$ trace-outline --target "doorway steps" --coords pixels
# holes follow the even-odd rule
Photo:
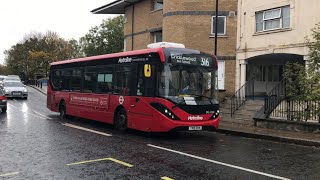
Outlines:
[[[260,99],[254,100],[246,100],[244,104],[243,105],[239,107],[239,109],[235,111],[235,113],[231,118],[231,100],[227,99],[225,101],[220,103],[220,109],[221,123],[232,123],[242,125],[254,125],[254,121],[253,119],[256,114],[264,105],[264,100]]]

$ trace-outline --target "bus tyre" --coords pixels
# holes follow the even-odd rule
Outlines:
[[[61,103],[60,101],[59,109],[60,117],[62,118],[66,118],[67,114],[66,116],[66,106],[64,101],[62,101]]]
[[[115,129],[122,131],[126,131],[127,129],[127,117],[125,109],[120,109],[117,113],[117,115],[114,123]]]
[[[2,109],[2,113],[5,113],[7,111],[7,107],[3,107]]]

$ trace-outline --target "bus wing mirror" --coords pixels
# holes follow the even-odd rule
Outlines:
[[[149,64],[145,64],[144,67],[144,76],[147,77],[151,77],[151,65]]]

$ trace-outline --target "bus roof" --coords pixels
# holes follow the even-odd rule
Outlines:
[[[148,49],[144,49],[140,50],[128,51],[117,53],[100,55],[74,59],[66,60],[59,61],[51,63],[52,66],[57,65],[73,63],[86,61],[97,60],[101,60],[109,58],[121,57],[126,56],[131,56],[144,54],[153,53],[158,53],[160,54],[161,62],[164,62],[164,55],[163,48],[152,48]]]

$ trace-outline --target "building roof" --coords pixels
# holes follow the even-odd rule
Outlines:
[[[141,1],[142,0],[117,0],[108,4],[95,9],[91,11],[92,13],[97,14],[124,14],[125,12],[125,7],[131,4]]]

